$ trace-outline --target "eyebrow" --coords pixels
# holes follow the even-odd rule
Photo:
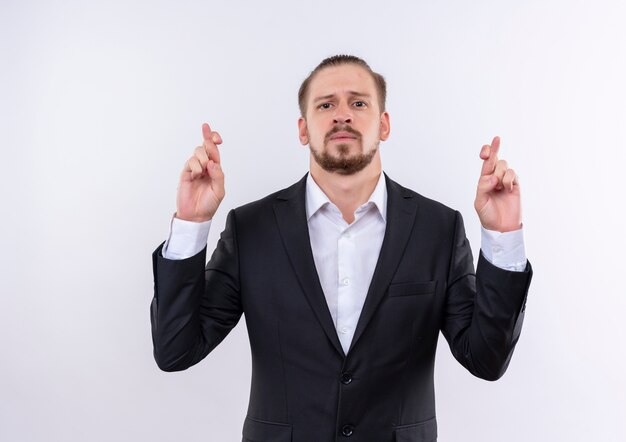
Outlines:
[[[354,91],[347,91],[350,96],[362,97],[367,98],[371,98],[370,94]],[[314,103],[319,101],[322,100],[326,100],[332,98],[334,98],[336,94],[331,94],[319,97],[318,97],[313,100]]]

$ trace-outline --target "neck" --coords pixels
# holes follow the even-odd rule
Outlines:
[[[374,190],[381,174],[382,170],[381,165],[380,156],[377,152],[377,154],[366,168],[352,175],[343,175],[333,172],[329,172],[323,169],[311,158],[310,172],[311,176],[333,204],[341,211],[346,222],[351,223],[354,219],[354,213],[358,207],[367,202]]]

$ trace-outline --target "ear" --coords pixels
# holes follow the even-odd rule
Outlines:
[[[307,125],[306,120],[303,116],[298,119],[298,124],[299,138],[302,145],[306,145],[310,143],[309,142],[307,131]]]
[[[389,115],[387,111],[386,111],[381,114],[380,121],[380,141],[384,141],[389,137],[390,133],[390,119]]]

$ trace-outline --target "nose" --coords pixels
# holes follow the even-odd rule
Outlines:
[[[352,115],[350,107],[344,103],[340,103],[336,108],[334,116],[333,115],[334,123],[352,123]]]

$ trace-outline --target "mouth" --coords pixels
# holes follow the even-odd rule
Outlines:
[[[353,137],[334,137],[333,139],[332,137],[330,141],[343,141],[341,142],[350,141],[354,141],[357,139]]]
[[[335,134],[330,138],[330,141],[343,141],[343,142],[352,140],[356,140],[357,137],[347,132],[339,132]]]

